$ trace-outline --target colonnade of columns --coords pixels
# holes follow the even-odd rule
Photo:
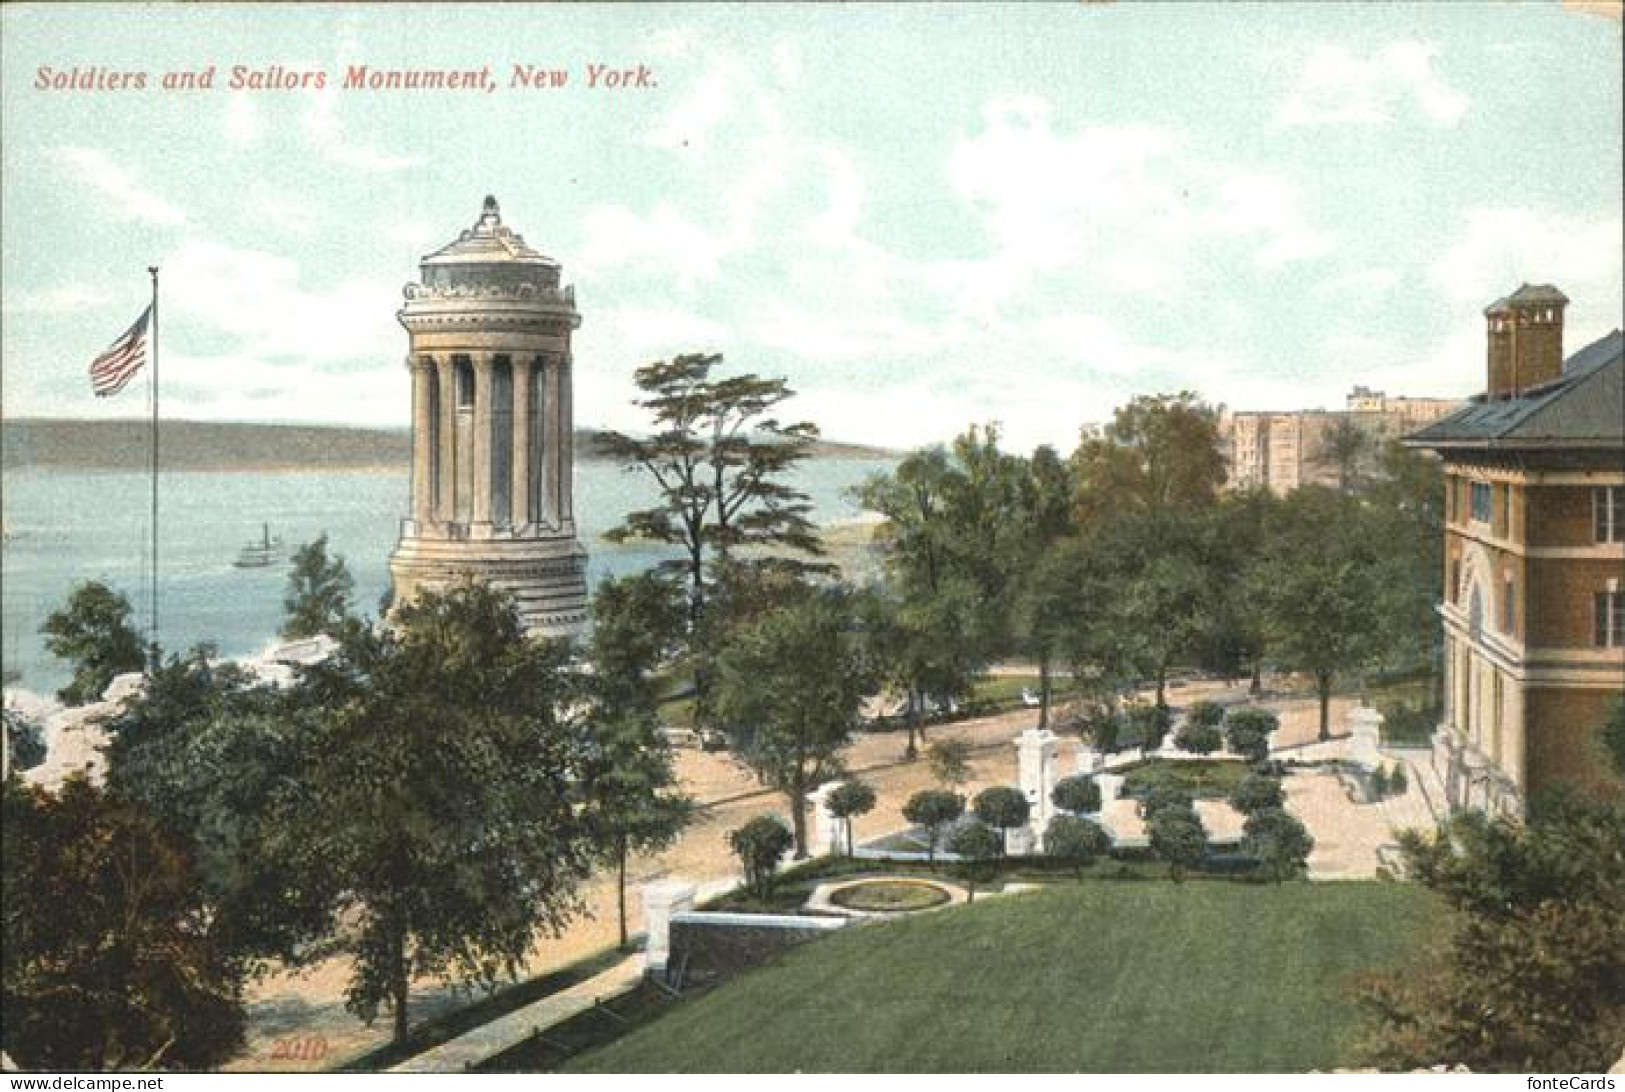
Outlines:
[[[546,354],[473,351],[417,354],[408,359],[413,381],[412,513],[420,534],[477,535],[497,528],[519,533],[533,527],[559,528],[572,521],[572,459],[570,363],[567,357]]]

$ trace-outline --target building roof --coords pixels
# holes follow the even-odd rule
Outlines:
[[[456,240],[422,259],[423,266],[518,263],[556,265],[554,261],[527,245],[523,238],[502,223],[496,198],[488,195],[484,200],[482,213],[472,228],[462,231]]]
[[[1485,308],[1486,315],[1504,311],[1512,307],[1522,307],[1542,305],[1566,305],[1570,300],[1552,284],[1532,285],[1525,283],[1516,291],[1510,295],[1496,300]]]
[[[1625,448],[1625,335],[1617,330],[1568,357],[1560,378],[1502,400],[1475,395],[1466,407],[1405,438],[1407,446],[1438,448],[1474,447],[1483,448],[1596,447]]]

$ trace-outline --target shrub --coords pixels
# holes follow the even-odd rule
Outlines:
[[[1141,806],[1141,814],[1148,822],[1159,813],[1165,811],[1193,811],[1193,797],[1190,791],[1182,785],[1172,782],[1165,781],[1153,784],[1146,794]]]
[[[927,759],[933,777],[943,789],[951,790],[969,781],[971,774],[969,762],[971,750],[967,742],[956,739],[944,739],[931,744],[927,749]]]
[[[1186,723],[1209,728],[1218,728],[1224,720],[1225,710],[1223,706],[1216,702],[1210,701],[1198,701],[1190,706],[1186,714]]]
[[[1392,703],[1380,707],[1384,719],[1380,730],[1383,741],[1388,743],[1403,744],[1427,743],[1439,726],[1440,710],[1430,703],[1414,704]]]
[[[1030,814],[1030,805],[1024,793],[1017,789],[1006,786],[995,786],[984,790],[975,797],[973,804],[974,813],[982,822],[1003,832],[1021,826],[1027,822]]]
[[[1269,735],[1279,727],[1279,719],[1272,711],[1257,707],[1248,706],[1228,710],[1224,724],[1224,733],[1231,750],[1252,762],[1261,762],[1267,759],[1269,751]]]
[[[1175,740],[1183,750],[1195,754],[1206,755],[1218,750],[1223,741],[1220,731],[1216,727],[1194,723],[1188,720],[1181,726]]]
[[[859,780],[847,780],[831,792],[826,799],[826,806],[832,816],[843,821],[846,835],[846,849],[849,857],[853,851],[853,818],[871,812],[877,801],[876,791],[869,785]]]
[[[1072,714],[1067,723],[1075,729],[1082,738],[1086,738],[1095,749],[1103,753],[1110,753],[1116,750],[1121,732],[1120,718],[1108,707],[1100,704],[1092,704]]]
[[[1389,789],[1391,794],[1396,797],[1405,795],[1408,790],[1408,777],[1403,763],[1397,763],[1392,772],[1389,779]]]
[[[1260,873],[1277,882],[1295,876],[1303,869],[1315,841],[1300,821],[1280,808],[1265,808],[1250,814],[1244,826],[1244,846],[1260,861]]]
[[[1102,801],[1100,787],[1092,776],[1084,775],[1076,775],[1059,780],[1051,790],[1051,801],[1057,807],[1067,812],[1080,813],[1095,813],[1100,811]]]
[[[754,818],[728,835],[728,845],[741,862],[747,882],[757,896],[763,899],[770,897],[776,868],[794,843],[794,836],[787,826],[775,816],[764,815]]]
[[[1379,801],[1389,795],[1390,787],[1387,774],[1384,768],[1380,764],[1374,768],[1369,776],[1369,781],[1372,798]]]
[[[1181,880],[1186,869],[1198,863],[1206,853],[1206,833],[1193,809],[1187,807],[1183,809],[1168,807],[1151,814],[1147,822],[1152,850],[1169,864],[1171,878],[1177,882]]]
[[[961,859],[956,866],[957,873],[968,882],[968,902],[973,900],[977,882],[991,879],[995,860],[1002,853],[1002,842],[1000,836],[982,822],[972,822],[958,829],[952,837],[948,848]]]
[[[1050,820],[1044,834],[1044,850],[1047,856],[1071,863],[1080,879],[1083,869],[1108,852],[1111,845],[1110,835],[1097,823],[1074,815],[1057,815]]]
[[[1160,746],[1171,724],[1172,712],[1165,706],[1135,702],[1126,707],[1125,717],[1130,733],[1137,737],[1140,746],[1146,750],[1152,750]]]
[[[1249,815],[1261,810],[1282,807],[1284,803],[1284,794],[1281,781],[1275,777],[1254,773],[1249,775],[1235,788],[1228,800],[1239,813]]]
[[[923,790],[916,793],[905,802],[902,813],[909,822],[926,828],[928,835],[928,860],[934,864],[934,857],[943,829],[961,816],[964,811],[964,798],[958,794],[942,790]]]

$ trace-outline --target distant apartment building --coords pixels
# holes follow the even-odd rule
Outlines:
[[[1563,360],[1563,316],[1567,298],[1552,285],[1526,286],[1487,307],[1488,389],[1459,411],[1409,436],[1407,445],[1437,452],[1444,462],[1446,491],[1443,622],[1445,637],[1446,700],[1432,758],[1452,805],[1517,815],[1532,794],[1559,783],[1619,792],[1596,741],[1612,704],[1625,695],[1625,337],[1618,330]]]
[[[1238,490],[1264,487],[1281,496],[1305,484],[1338,485],[1339,470],[1331,454],[1331,441],[1346,421],[1369,439],[1365,462],[1370,470],[1384,445],[1461,408],[1461,400],[1393,396],[1356,385],[1342,411],[1312,410],[1269,412],[1225,412],[1220,419],[1221,442],[1227,464],[1227,487]]]

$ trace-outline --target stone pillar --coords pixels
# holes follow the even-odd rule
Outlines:
[[[1125,779],[1123,775],[1108,773],[1102,773],[1096,776],[1096,782],[1100,789],[1101,795],[1101,807],[1103,812],[1114,802],[1119,799],[1121,789]]]
[[[1030,806],[1029,826],[1037,833],[1044,830],[1054,809],[1050,799],[1050,792],[1056,779],[1055,770],[1059,741],[1053,732],[1046,729],[1031,728],[1023,731],[1014,744],[1018,752],[1018,777],[1020,788],[1026,796]]]
[[[418,530],[435,521],[434,500],[433,440],[434,434],[432,423],[435,410],[433,403],[432,365],[429,360],[409,357],[407,362],[412,375],[413,442],[412,449],[412,518]]]
[[[828,796],[845,782],[831,781],[821,785],[808,795],[808,801],[813,807],[813,819],[810,839],[809,852],[813,857],[845,852],[845,821],[833,816],[828,807]]]
[[[544,365],[543,403],[541,415],[545,434],[542,446],[543,474],[543,502],[544,518],[549,526],[556,527],[560,525],[560,500],[559,493],[561,445],[559,406],[560,398],[559,361],[550,358]]]
[[[1374,709],[1362,705],[1348,713],[1347,722],[1351,735],[1350,753],[1353,760],[1368,770],[1374,769],[1381,763],[1380,748],[1380,727],[1384,719],[1381,713]]]
[[[451,523],[456,521],[456,439],[457,383],[456,366],[449,354],[438,358],[429,358],[436,371],[439,395],[437,477],[438,490],[437,509],[437,523]]]
[[[645,974],[664,973],[670,954],[670,923],[675,914],[693,909],[696,891],[694,885],[678,880],[652,882],[642,886],[645,936]]]
[[[532,379],[534,364],[530,358],[516,355],[511,362],[511,433],[512,445],[510,494],[511,522],[516,529],[527,527],[532,521],[531,499],[533,495],[530,462],[530,454],[533,430],[532,411]]]
[[[566,354],[559,363],[559,398],[560,406],[555,434],[559,455],[560,472],[559,477],[559,516],[562,523],[573,523],[573,408],[572,358]]]
[[[471,535],[489,535],[492,521],[492,446],[494,426],[492,399],[494,357],[488,353],[473,354],[471,361],[474,375],[473,464],[473,489],[471,523]]]
[[[1105,772],[1105,756],[1087,744],[1080,742],[1076,753],[1075,766],[1075,771],[1077,775],[1092,776]]]

